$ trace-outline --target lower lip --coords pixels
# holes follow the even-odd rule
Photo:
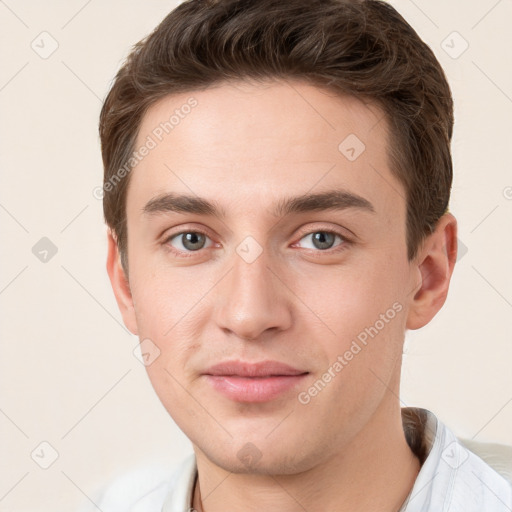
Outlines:
[[[266,402],[274,399],[297,386],[304,378],[307,374],[287,376],[274,376],[257,378],[253,378],[232,376],[223,376],[205,375],[214,389],[234,401],[243,402]]]

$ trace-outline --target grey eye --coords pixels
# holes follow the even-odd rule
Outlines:
[[[300,240],[310,239],[313,247],[306,247],[310,248],[322,250],[326,250],[331,248],[335,246],[334,243],[337,237],[341,240],[343,239],[340,235],[326,231],[316,231],[305,236]]]
[[[204,248],[208,237],[202,233],[196,232],[190,231],[192,232],[185,232],[177,234],[170,238],[171,245],[181,251],[196,251]],[[178,246],[174,245],[177,240]]]

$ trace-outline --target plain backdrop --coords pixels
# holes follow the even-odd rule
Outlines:
[[[108,0],[0,0],[0,109],[0,163],[1,167],[0,220],[2,233],[0,283],[1,327],[0,386],[0,511],[70,511],[116,474],[148,462],[177,463],[192,449],[189,442],[172,421],[154,393],[143,366],[132,352],[139,341],[124,328],[105,270],[106,238],[101,202],[92,193],[103,182],[97,127],[100,106],[114,75],[133,44],[147,34],[179,2]],[[459,222],[459,256],[446,305],[426,328],[408,333],[405,347],[401,404],[429,408],[462,438],[512,444],[512,335],[512,163],[511,142],[512,108],[512,67],[510,62],[512,5],[511,0],[398,0],[391,2],[435,52],[445,70],[454,95],[456,123],[452,146],[455,173],[450,210]]]

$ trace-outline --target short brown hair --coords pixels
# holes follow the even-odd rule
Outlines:
[[[230,80],[301,79],[311,84],[374,101],[384,110],[390,128],[389,155],[390,170],[406,190],[407,219],[406,224],[408,260],[414,259],[424,238],[434,230],[438,220],[448,209],[452,177],[451,141],[453,125],[453,103],[446,77],[433,52],[394,8],[383,0],[187,0],[174,9],[148,37],[136,44],[117,75],[101,111],[99,127],[104,168],[104,217],[116,238],[125,270],[127,266],[126,194],[129,181],[126,166],[132,152],[142,119],[148,108],[164,96],[201,89]],[[124,168],[123,179],[112,185],[117,172]]]

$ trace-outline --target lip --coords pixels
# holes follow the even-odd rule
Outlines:
[[[256,377],[287,376],[295,376],[308,372],[293,367],[284,363],[269,360],[253,363],[245,362],[236,360],[232,360],[216,364],[206,370],[203,374],[218,376]]]
[[[309,372],[292,367],[286,364],[275,361],[265,361],[254,363],[238,361],[227,361],[213,366],[206,370],[203,374],[214,389],[234,401],[241,402],[265,402],[275,399],[296,387]]]

